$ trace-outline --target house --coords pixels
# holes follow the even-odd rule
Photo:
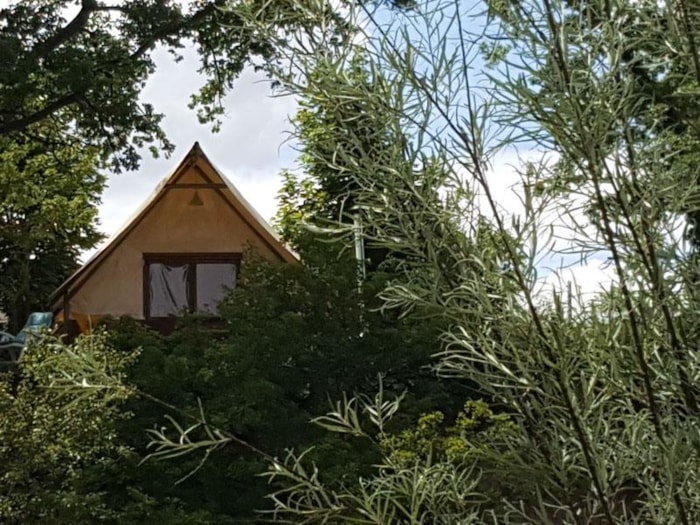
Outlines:
[[[260,257],[283,263],[296,262],[296,257],[279,239],[270,227],[227,179],[213,165],[196,142],[193,147],[173,172],[160,183],[153,194],[124,226],[97,252],[55,291],[51,299],[52,309],[65,324],[84,332],[102,316],[128,316],[145,320],[150,326],[168,331],[174,324],[175,318],[184,311],[215,313],[218,303],[229,288],[234,286],[237,272],[247,248],[253,249]]]

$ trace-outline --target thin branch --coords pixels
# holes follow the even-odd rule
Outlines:
[[[685,367],[688,360],[683,348],[681,340],[668,304],[668,297],[663,284],[663,274],[660,267],[660,263],[655,244],[647,219],[642,216],[642,234],[646,248],[643,248],[642,243],[637,230],[633,225],[627,202],[623,197],[617,184],[613,185],[616,202],[620,207],[637,248],[645,263],[643,266],[647,269],[649,278],[651,282],[653,291],[659,303],[669,335],[671,350],[676,360],[675,364],[679,378],[684,400],[689,411],[694,414],[698,412],[698,405],[694,391],[694,387],[688,376]],[[636,171],[636,155],[627,128],[624,139],[631,170]],[[622,183],[626,183],[625,177]]]
[[[24,117],[0,124],[0,135],[21,131],[34,124],[41,121],[62,109],[80,102],[81,95],[77,93],[73,93],[64,96],[45,106],[42,109]]]
[[[383,35],[397,57],[402,57],[404,66],[417,86],[421,89],[426,98],[438,111],[448,127],[461,141],[471,160],[475,177],[484,191],[488,203],[500,232],[507,231],[484,171],[480,153],[472,147],[472,143],[461,128],[452,119],[433,92],[404,59],[404,56],[379,25],[373,15],[365,7],[365,12],[376,28]],[[580,443],[588,471],[591,475],[595,490],[606,517],[610,523],[615,523],[593,457],[592,447],[585,432],[583,424],[571,398],[571,391],[563,376],[561,369],[557,375],[557,383],[570,419]],[[513,268],[517,283],[525,298],[526,304],[549,360],[554,363],[558,362],[558,357],[549,340],[549,336],[532,297],[532,293],[520,268],[518,256],[506,236],[502,241]],[[472,138],[477,137],[474,121],[470,119]],[[471,114],[474,114],[471,97],[467,97],[467,104]],[[469,88],[469,80],[465,71],[465,83]],[[467,168],[469,168],[461,158],[459,162]],[[568,81],[568,72],[562,76]],[[556,26],[551,26],[552,31],[556,33]],[[562,57],[561,66],[565,68]]]

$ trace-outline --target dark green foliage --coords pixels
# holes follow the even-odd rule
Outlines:
[[[36,136],[35,124],[50,120],[91,144],[99,146],[102,153],[111,154],[115,167],[135,168],[139,160],[138,147],[156,142],[160,147],[152,146],[152,152],[171,151],[173,147],[160,127],[162,116],[153,105],[139,99],[140,92],[154,70],[153,51],[158,47],[168,50],[177,61],[180,48],[193,45],[201,58],[200,72],[207,78],[202,90],[192,96],[192,106],[198,108],[202,122],[214,121],[224,112],[220,101],[245,67],[252,63],[269,64],[275,61],[276,49],[252,25],[243,23],[237,6],[223,0],[205,0],[194,2],[182,2],[171,0],[129,0],[118,2],[94,0],[17,0],[8,3],[0,11],[0,69],[4,72],[0,84],[0,135],[15,133]],[[271,22],[279,33],[309,30],[315,27],[304,11],[290,1],[271,3],[257,0],[244,6],[259,14],[262,23]],[[336,15],[336,31],[342,34],[346,24]]]
[[[154,522],[166,524],[229,524],[228,518],[220,513],[221,503],[227,501],[220,493],[227,482],[220,479],[225,472],[205,467],[197,478],[193,478],[182,484],[176,485],[177,480],[196,467],[197,459],[180,462],[141,462],[148,453],[147,445],[149,440],[145,430],[164,424],[164,413],[180,417],[178,410],[169,410],[164,404],[188,410],[195,406],[198,395],[198,371],[206,366],[202,354],[209,340],[206,331],[198,327],[184,327],[167,338],[127,317],[117,321],[105,322],[110,331],[110,340],[115,347],[127,351],[132,348],[140,348],[139,360],[128,370],[128,382],[141,391],[141,395],[132,398],[126,408],[133,417],[123,421],[118,430],[120,443],[129,446],[133,453],[127,456],[118,464],[112,464],[109,469],[98,472],[104,483],[109,507],[117,512],[119,524]],[[218,474],[210,479],[211,472]]]
[[[202,109],[202,118],[207,120],[221,112],[217,100],[238,75],[253,55],[267,57],[272,51],[247,32],[230,31],[225,25],[237,28],[240,24],[234,12],[219,10],[227,2],[216,0],[193,3],[192,8],[175,1],[133,0],[118,3],[82,0],[77,14],[68,0],[22,0],[0,10],[0,63],[5,74],[0,85],[0,134],[19,132],[33,134],[32,124],[49,119],[75,123],[74,131],[82,138],[101,147],[102,151],[114,154],[115,166],[135,167],[138,160],[137,147],[158,141],[166,151],[173,149],[160,127],[162,117],[152,105],[138,100],[141,90],[154,69],[152,54],[157,45],[177,55],[178,50],[192,40],[202,58],[202,71],[209,81],[194,100]]]
[[[13,141],[0,136],[0,309],[10,316],[11,330],[16,331],[23,325],[30,311],[46,309],[49,295],[76,267],[79,253],[94,246],[103,237],[96,229],[97,207],[106,178],[97,171],[95,151],[75,143],[48,150],[43,143],[35,141]],[[51,132],[46,126],[43,132]]]
[[[358,291],[355,260],[348,253],[343,261],[330,259],[322,244],[319,252],[307,251],[307,266],[276,266],[260,262],[247,268],[243,284],[221,308],[222,315],[228,320],[235,344],[257,345],[256,362],[250,364],[270,374],[274,368],[265,364],[265,359],[271,359],[273,363],[286,363],[290,368],[278,369],[276,382],[285,383],[287,391],[312,414],[322,413],[327,407],[327,396],[333,392],[340,394],[376,388],[378,374],[383,374],[385,389],[396,392],[409,391],[415,398],[412,404],[419,411],[436,402],[444,404],[443,392],[436,380],[427,366],[432,355],[441,349],[437,336],[441,327],[438,322],[419,322],[409,319],[401,319],[375,311],[379,304],[376,294],[384,287],[387,276],[378,272],[372,273]]]
[[[145,398],[130,402],[134,417],[122,425],[121,434],[126,443],[145,455],[148,438],[143,429],[165,424],[164,411],[186,424],[182,410],[195,416],[199,399],[210,424],[230,432],[270,454],[282,456],[287,448],[303,449],[313,447],[308,457],[324,467],[324,477],[332,486],[369,472],[379,457],[377,449],[367,449],[360,440],[330,435],[308,421],[327,410],[330,401],[343,394],[376,389],[379,373],[388,393],[406,392],[405,417],[393,423],[398,430],[424,411],[439,409],[456,414],[454,402],[468,391],[458,383],[451,384],[452,391],[428,369],[432,354],[438,350],[438,323],[396,320],[372,310],[374,291],[382,285],[379,273],[367,283],[363,299],[358,295],[354,262],[331,261],[320,255],[308,266],[271,264],[248,257],[239,286],[221,306],[221,323],[195,318],[185,319],[174,333],[165,338],[126,319],[112,327],[112,341],[119,348],[141,347],[141,357],[129,375],[132,382],[143,391],[178,408],[172,411]],[[198,472],[174,487],[173,483],[195,469],[201,457],[162,462],[150,461],[138,468],[127,467],[117,478],[130,481],[109,491],[114,504],[134,512],[137,505],[154,513],[175,504],[165,498],[176,498],[188,514],[199,510],[203,523],[227,523],[226,519],[253,519],[255,509],[268,508],[265,496],[269,489],[265,481],[255,476],[268,469],[264,459],[231,445],[215,453]],[[148,504],[134,500],[126,489],[132,487],[154,499]]]

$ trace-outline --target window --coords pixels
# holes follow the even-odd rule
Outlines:
[[[215,314],[219,304],[229,289],[235,286],[236,274],[240,261],[240,253],[198,253],[196,254],[144,254],[144,315],[147,319],[175,317],[184,312],[198,312]]]

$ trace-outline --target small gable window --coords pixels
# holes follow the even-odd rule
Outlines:
[[[178,254],[166,253],[154,254],[144,254],[144,315],[146,319],[159,319],[175,317],[185,312],[194,312],[216,314],[220,302],[229,290],[235,286],[237,272],[240,262],[240,253],[200,253]]]

